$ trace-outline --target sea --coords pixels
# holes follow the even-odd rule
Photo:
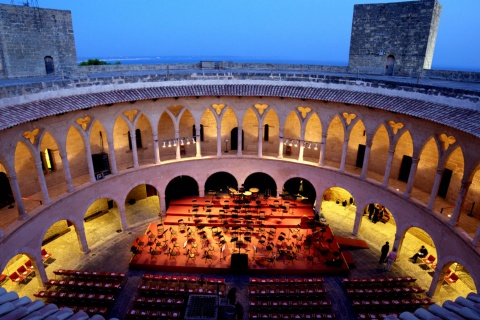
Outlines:
[[[299,64],[322,65],[329,65],[336,66],[347,65],[347,61],[332,61],[310,60],[287,59],[267,57],[247,57],[225,56],[143,56],[118,56],[116,57],[77,57],[78,63],[92,59],[97,59],[105,61],[109,64],[114,64],[118,63],[123,64],[166,64],[189,63],[197,63],[201,61],[219,61],[245,63],[262,63],[285,64]]]

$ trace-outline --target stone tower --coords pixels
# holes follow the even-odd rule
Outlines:
[[[430,69],[432,61],[442,6],[437,0],[420,0],[407,2],[376,4],[365,4],[355,5],[352,26],[349,60],[349,71],[353,73],[357,72],[375,74],[414,76],[422,69]]]
[[[0,4],[0,78],[8,78],[52,75],[61,76],[76,72],[77,61],[71,12],[63,10],[44,9],[36,7],[22,6]]]

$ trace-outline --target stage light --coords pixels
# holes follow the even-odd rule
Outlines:
[[[314,150],[318,150],[318,145],[319,144],[315,143]]]
[[[186,138],[186,142],[188,146],[190,143],[190,139],[188,138]]]
[[[183,137],[180,141],[181,146],[184,146],[184,140]]]
[[[290,139],[286,139],[284,142],[284,145],[288,145],[287,144],[289,140]]]
[[[308,144],[308,149],[311,149],[311,145],[313,144],[309,143]]]
[[[171,140],[169,140],[168,143],[168,147],[171,147],[172,145]]]
[[[166,141],[163,141],[163,143],[162,147],[165,148],[166,146]]]
[[[290,146],[294,145],[293,144],[293,140],[290,140],[289,145]]]
[[[196,142],[195,138],[193,136],[192,138],[192,143],[195,144]]]
[[[298,140],[296,141],[294,146],[297,147],[299,146],[299,141]]]
[[[173,146],[176,147],[177,145],[177,139],[173,140]]]

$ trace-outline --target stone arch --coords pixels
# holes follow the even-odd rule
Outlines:
[[[350,130],[348,134],[349,134],[348,144],[346,158],[346,171],[352,173],[357,174],[361,174],[361,168],[363,165],[363,159],[365,151],[366,142],[367,136],[366,130],[364,122],[360,118],[354,123],[352,122],[353,126]]]
[[[274,156],[278,156],[278,150],[280,131],[280,121],[277,113],[274,108],[269,108],[267,112],[264,117],[263,123],[264,127],[268,124],[268,142],[265,138],[265,131],[263,131],[264,137],[263,135],[262,149],[263,147],[262,153],[265,155]]]
[[[48,225],[45,225],[39,234],[44,236],[38,240],[38,247],[46,246],[48,252],[55,256],[56,254],[56,250],[59,250],[63,247],[58,245],[58,241],[63,241],[69,244],[70,248],[76,242],[78,245],[78,252],[83,252],[87,246],[83,221],[73,217],[64,216],[53,221]],[[70,227],[74,228],[72,233]],[[81,242],[85,239],[85,243]]]
[[[66,142],[66,151],[68,159],[71,175],[73,180],[75,181],[75,178],[90,174],[89,173],[88,162],[87,158],[87,154],[84,141],[81,133],[78,128],[72,125],[69,129],[67,133]],[[90,181],[84,181],[84,183],[88,183]]]
[[[217,127],[221,125],[221,123],[216,121],[217,119],[214,114],[210,108],[205,108],[200,121],[200,124],[203,128],[203,135],[204,139],[201,142],[202,156],[210,155],[217,155]]]
[[[195,120],[191,112],[187,109],[182,112],[179,122],[179,133],[180,153],[181,157],[192,157],[196,155],[195,148],[195,144],[187,144],[188,139],[192,138],[196,134],[192,134],[192,129],[195,125]]]
[[[258,146],[259,127],[260,123],[256,113],[255,112],[252,106],[246,110],[243,119],[242,129],[244,133],[243,140],[244,146],[243,153],[253,155],[257,154]],[[263,136],[263,129],[262,134]]]
[[[296,111],[292,109],[288,114],[285,120],[284,129],[284,144],[285,142],[284,151],[284,155],[288,158],[294,158],[292,159],[298,158],[299,150],[298,146],[299,146],[301,135],[301,122]]]
[[[305,143],[304,155],[304,159],[308,159],[310,161],[314,162],[318,162],[319,158],[319,150],[318,145],[320,144],[322,137],[322,126],[321,121],[319,116],[315,111],[309,118],[306,124],[305,129],[305,135],[304,139]],[[315,150],[315,145],[317,147]]]
[[[467,296],[471,292],[476,292],[480,285],[479,277],[471,272],[476,272],[475,268],[468,269],[468,265],[464,261],[464,259],[460,256],[447,256],[442,259],[442,261],[437,261],[444,264],[440,265],[438,263],[436,268],[440,269],[442,275],[451,276],[453,272],[459,278],[453,285],[458,296]],[[450,293],[446,290],[442,284],[445,282],[443,276],[440,283],[438,283],[433,297],[436,301],[440,297],[448,296]]]
[[[181,175],[176,177],[169,181],[165,189],[165,200],[167,209],[172,200],[181,199],[179,198],[190,196],[199,196],[199,187],[197,181],[193,178],[189,176],[185,176]]]
[[[133,225],[142,221],[154,218],[160,213],[160,197],[159,192],[155,186],[142,182],[138,182],[128,188],[128,193],[125,198],[125,215],[128,225]]]
[[[123,115],[119,115],[116,119],[114,123],[113,131],[114,143],[115,157],[118,170],[121,171],[134,166],[132,153],[129,147],[128,132],[131,130]]]
[[[467,203],[472,203],[480,204],[480,164],[478,164],[476,168],[473,172],[471,176],[471,182],[472,182],[468,189],[465,199],[466,204]],[[480,217],[480,205],[476,205],[471,212],[467,213],[471,216],[476,217]]]
[[[407,259],[417,253],[422,245],[426,247],[428,251],[428,253],[440,259],[441,257],[438,256],[436,246],[434,240],[431,235],[419,226],[411,224],[404,226],[403,230],[398,230],[397,233],[399,239],[398,244],[398,252],[400,256]]]
[[[210,191],[218,191],[222,190],[222,191],[226,190],[228,193],[228,188],[232,188],[238,191],[239,186],[236,178],[231,174],[227,172],[223,171],[219,171],[212,174],[207,178],[204,185],[204,189],[206,194]]]
[[[137,140],[137,150],[139,165],[145,165],[149,164],[154,163],[153,132],[151,123],[146,114],[142,112],[138,117],[135,122],[135,129],[136,133],[135,136]],[[138,129],[141,132],[139,137],[137,133]],[[141,146],[139,146],[139,139],[141,139]]]
[[[343,123],[338,115],[335,115],[328,126],[326,143],[325,152],[325,159],[326,165],[333,166],[340,169],[340,165],[342,156],[342,150],[345,136],[345,132],[344,128]]]
[[[353,230],[356,211],[352,206],[355,202],[355,199],[352,193],[348,190],[342,187],[337,185],[338,186],[332,186],[324,190],[322,197],[321,213],[326,220],[338,221],[339,223],[343,223],[349,226],[347,229]],[[352,199],[353,201],[349,200]]]
[[[114,199],[107,197],[103,197],[92,201],[91,201],[89,206],[84,213],[83,219],[86,237],[89,244],[93,245],[98,238],[97,234],[99,225],[108,230],[112,235],[117,231],[122,229],[119,216],[120,216],[118,205]]]
[[[227,109],[222,113],[221,120],[221,126],[220,135],[222,144],[222,148],[225,144],[225,151],[233,150],[237,150],[238,146],[238,141],[237,137],[238,131],[238,125],[239,125],[236,113],[231,107],[227,107]],[[242,139],[242,148],[244,147],[244,143]]]
[[[383,123],[378,126],[376,131],[373,135],[368,166],[367,177],[375,180],[382,183],[384,177],[383,174],[384,174],[388,159],[390,146],[390,139],[388,131]]]
[[[245,178],[244,184],[244,189],[248,191],[252,188],[256,188],[259,189],[258,194],[259,196],[263,195],[267,195],[276,196],[277,194],[277,186],[275,180],[269,175],[263,172],[254,172]]]
[[[15,150],[15,160],[14,164],[18,182],[21,194],[24,198],[40,192],[41,190],[39,182],[37,178],[39,174],[37,170],[35,160],[35,156],[32,154],[33,150],[25,144],[31,142],[18,141]],[[30,204],[40,205],[40,201],[46,201],[41,194],[37,198],[28,200]]]
[[[176,149],[174,144],[175,132],[175,128],[174,121],[171,116],[168,112],[164,111],[161,115],[157,126],[158,130],[158,139],[160,143],[160,157],[162,161],[167,160],[171,160],[175,159],[176,155]]]
[[[404,183],[397,183],[396,186],[398,190],[403,192],[406,188],[406,184],[410,170],[410,166],[413,155],[413,142],[412,137],[409,130],[405,130],[398,139],[395,144],[394,152],[390,174],[390,179],[398,180]],[[407,179],[401,180],[400,177],[405,175]],[[404,171],[408,169],[408,172]]]
[[[418,188],[426,193],[430,194],[432,189],[439,161],[439,157],[438,146],[435,139],[431,137],[423,144],[419,158],[414,183],[414,187]],[[428,198],[425,197],[424,199],[417,199],[422,202],[426,205],[425,200],[426,198],[428,202]]]
[[[301,201],[309,202],[313,205],[316,201],[317,193],[315,188],[311,182],[307,179],[300,177],[291,177],[287,180],[286,180],[282,188],[282,194],[287,194],[293,196],[295,200],[301,198]]]

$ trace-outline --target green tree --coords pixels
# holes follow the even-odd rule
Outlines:
[[[88,59],[87,61],[83,61],[78,65],[82,66],[99,65],[107,65],[108,63],[106,61],[100,60],[96,58],[97,59]]]

